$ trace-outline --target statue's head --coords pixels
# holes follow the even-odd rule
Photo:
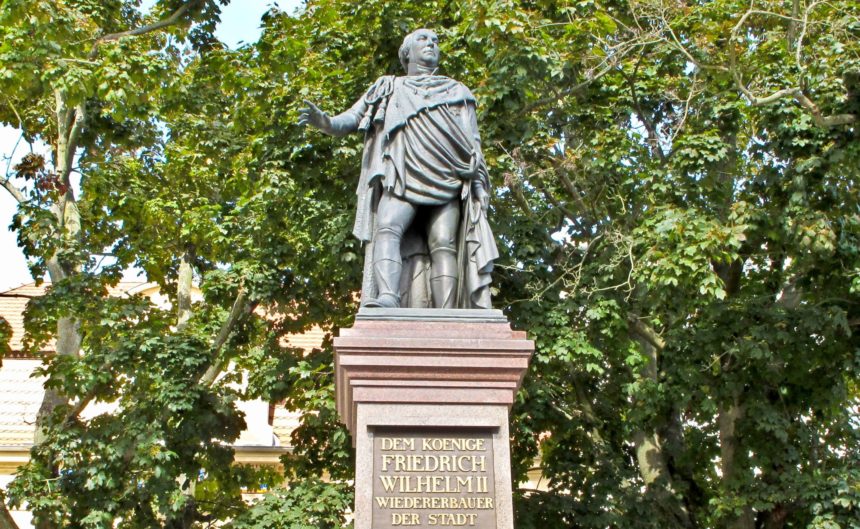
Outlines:
[[[399,58],[404,70],[408,71],[409,63],[415,62],[423,66],[435,69],[438,65],[439,57],[438,36],[433,30],[421,28],[409,33],[404,39],[399,51]]]

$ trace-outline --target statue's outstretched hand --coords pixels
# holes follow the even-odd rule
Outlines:
[[[331,120],[329,116],[310,101],[304,100],[306,107],[300,109],[298,125],[304,125],[309,124],[326,133],[331,133]]]

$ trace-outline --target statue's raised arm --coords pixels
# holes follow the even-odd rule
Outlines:
[[[300,113],[299,124],[309,124],[330,135],[342,136],[354,131],[365,132],[365,141],[354,235],[367,244],[361,305],[371,307],[490,308],[490,276],[498,251],[486,217],[489,192],[489,181],[477,127],[476,100],[468,88],[460,82],[437,74],[439,58],[438,36],[432,30],[419,29],[406,36],[398,54],[407,76],[381,76],[349,110],[331,117],[308,100]]]
[[[358,119],[356,119],[356,111],[355,106],[346,112],[332,118],[310,101],[304,100],[306,106],[300,110],[299,119],[298,124],[305,125],[309,124],[327,134],[335,136],[343,136],[357,130],[358,126]]]

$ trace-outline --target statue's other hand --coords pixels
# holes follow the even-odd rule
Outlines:
[[[472,193],[479,201],[482,211],[486,215],[488,209],[489,201],[489,195],[483,185],[478,181],[474,181],[472,188]]]
[[[304,100],[306,106],[300,110],[298,124],[303,126],[309,124],[325,132],[330,132],[331,126],[331,120],[329,116],[310,101]]]

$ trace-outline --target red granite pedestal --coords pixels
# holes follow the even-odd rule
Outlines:
[[[396,527],[471,527],[483,529],[513,529],[508,423],[508,412],[527,369],[535,345],[520,331],[513,331],[500,310],[361,309],[354,326],[335,338],[337,403],[338,413],[352,434],[356,449],[355,529],[386,529]]]

